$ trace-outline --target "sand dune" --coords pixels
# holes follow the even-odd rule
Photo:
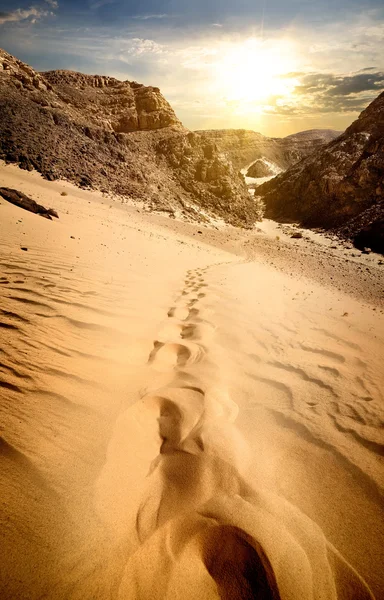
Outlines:
[[[17,188],[59,211],[60,221],[51,222],[0,201],[2,232],[0,239],[0,395],[1,529],[0,589],[2,598],[199,599],[259,598],[297,600],[384,598],[383,561],[383,374],[384,338],[383,315],[358,301],[303,278],[298,280],[237,252],[236,244],[229,252],[192,237],[198,228],[179,231],[180,226],[67,184],[45,182],[33,173],[22,173],[13,167],[1,167],[1,185]]]

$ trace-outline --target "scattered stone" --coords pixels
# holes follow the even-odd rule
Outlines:
[[[295,232],[291,234],[291,238],[295,239],[299,239],[303,238],[303,234],[300,232]]]
[[[75,236],[71,235],[70,238],[71,239],[75,239]]]
[[[370,254],[372,252],[371,248],[365,247],[364,247],[362,251],[363,254]]]
[[[28,251],[28,248],[26,247],[21,247],[20,249],[23,251]]]

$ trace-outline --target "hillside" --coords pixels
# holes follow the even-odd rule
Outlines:
[[[185,129],[158,88],[98,75],[93,76],[67,71],[54,71],[39,73],[4,51],[0,51],[0,158],[29,170],[36,169],[48,180],[65,179],[83,187],[93,188],[145,203],[148,207],[195,220],[217,215],[230,224],[250,227],[260,215],[255,203],[250,199],[242,177],[235,171],[229,161],[222,157],[214,146],[200,136]]]
[[[235,168],[240,169],[259,159],[264,158],[272,162],[280,169],[285,170],[315,150],[337,137],[341,132],[330,130],[310,130],[291,135],[284,138],[270,138],[254,131],[239,129],[228,129],[224,130],[207,130],[198,132],[205,140],[216,144],[217,148],[230,160]]]
[[[266,216],[283,221],[298,221],[305,226],[311,227],[336,228],[344,235],[355,240],[358,246],[361,232],[365,228],[364,245],[380,252],[384,252],[384,102],[384,92],[371,103],[342,135],[274,179],[257,188],[266,205]],[[375,235],[370,235],[371,228]]]

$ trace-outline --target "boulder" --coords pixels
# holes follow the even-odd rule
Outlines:
[[[268,164],[267,164],[262,160],[259,159],[252,164],[249,168],[246,175],[253,178],[260,178],[272,176],[275,174]]]

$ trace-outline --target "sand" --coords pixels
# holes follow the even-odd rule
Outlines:
[[[381,257],[350,256],[351,251],[308,240],[292,241],[282,233],[277,241],[274,224],[262,224],[260,233],[182,223],[62,182],[45,182],[39,175],[0,165],[0,185],[16,188],[59,213],[59,220],[50,221],[0,200],[0,415],[1,429],[0,452],[0,597],[7,599],[158,599],[271,598],[311,600],[384,598],[383,469],[383,395],[384,319]]]

